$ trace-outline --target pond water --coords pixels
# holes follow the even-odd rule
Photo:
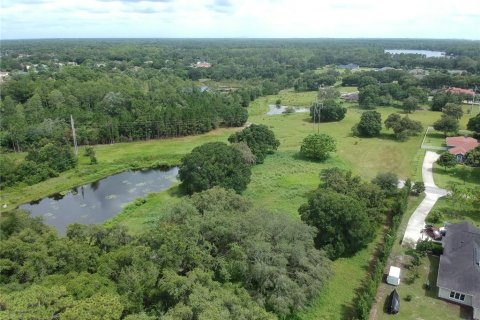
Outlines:
[[[384,50],[385,53],[394,54],[419,54],[424,55],[428,58],[433,57],[445,57],[446,53],[445,52],[426,50],[419,50],[399,49],[388,49]]]
[[[269,105],[269,110],[267,113],[267,115],[275,115],[284,114],[284,113],[288,107],[289,106],[281,106],[273,105]],[[299,108],[295,107],[295,112],[298,113],[305,113],[310,111],[310,109],[308,108]]]
[[[68,225],[73,223],[92,224],[100,223],[118,214],[127,203],[153,192],[159,192],[168,188],[177,181],[178,167],[175,167],[167,171],[157,170],[133,171],[128,171],[113,175],[103,179],[84,186],[77,187],[65,194],[56,194],[28,204],[21,205],[20,208],[30,211],[32,216],[42,216],[45,223],[54,227],[58,230],[60,234],[64,234]]]

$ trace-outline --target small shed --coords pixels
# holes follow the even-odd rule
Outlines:
[[[386,281],[388,284],[395,285],[395,286],[400,284],[400,268],[393,266],[391,266]]]

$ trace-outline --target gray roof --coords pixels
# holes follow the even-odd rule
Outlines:
[[[476,309],[480,307],[480,265],[477,263],[480,258],[480,229],[476,228],[467,222],[447,226],[446,236],[442,239],[443,251],[440,260],[437,282],[437,286],[467,294],[473,296],[473,305]]]

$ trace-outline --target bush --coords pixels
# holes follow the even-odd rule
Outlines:
[[[334,139],[330,136],[326,134],[311,134],[303,140],[301,147],[300,152],[304,157],[316,160],[323,161],[329,157],[329,153],[336,151],[336,144]]]
[[[439,210],[435,210],[428,214],[426,221],[435,224],[440,223],[443,219],[443,213]]]
[[[425,240],[417,242],[416,250],[421,253],[423,254],[427,254],[440,255],[443,253],[443,248],[441,244],[428,240]]]
[[[412,188],[412,193],[416,195],[418,195],[424,192],[425,191],[425,187],[424,182],[420,181],[416,181],[418,182],[415,182]]]

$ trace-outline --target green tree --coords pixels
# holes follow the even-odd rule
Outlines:
[[[378,185],[387,195],[391,195],[396,193],[398,189],[397,184],[398,186],[398,177],[395,173],[389,172],[385,173],[379,173],[373,180],[372,178],[372,183]]]
[[[71,148],[67,145],[49,143],[39,149],[35,149],[31,151],[27,154],[26,159],[37,163],[38,164],[46,164],[50,168],[58,172],[62,172],[69,169],[74,168],[76,164],[76,158]]]
[[[336,144],[334,139],[330,136],[326,134],[309,134],[303,141],[301,146],[300,153],[307,158],[322,161],[326,160],[329,157],[330,153],[336,151]]]
[[[419,133],[423,131],[423,127],[420,121],[416,121],[412,120],[407,116],[402,118],[399,114],[395,113],[394,114],[390,114],[384,122],[386,129],[393,129],[396,140],[404,141],[410,136],[418,135]]]
[[[359,136],[370,137],[379,136],[382,127],[381,118],[381,114],[376,111],[367,111],[362,113],[360,121],[356,126],[352,129],[354,133],[358,133]]]
[[[251,171],[249,165],[245,163],[241,152],[233,147],[220,142],[211,142],[195,148],[183,158],[179,170],[179,177],[182,182],[182,187],[188,194],[208,189],[214,186],[221,186],[226,188],[230,188],[238,192],[245,190],[250,180]]]
[[[266,125],[259,125],[253,124],[239,132],[233,134],[228,138],[228,142],[233,143],[246,142],[248,146],[255,156],[257,163],[263,163],[264,160],[267,154],[273,153],[278,147],[280,143],[275,137],[273,131],[269,129]]]
[[[373,238],[375,234],[375,226],[369,218],[365,205],[357,199],[338,193],[332,190],[317,189],[313,194],[309,196],[307,204],[302,205],[299,210],[302,220],[318,229],[318,231],[315,241],[318,247],[324,249],[328,254],[330,258],[335,259],[341,256],[353,254],[369,243]]]
[[[480,146],[479,146],[474,149],[466,153],[465,158],[465,164],[469,166],[476,167],[480,167]]]
[[[444,134],[446,137],[448,132],[457,132],[459,128],[459,123],[458,119],[455,118],[444,114],[439,120],[435,122],[433,126],[435,130],[444,132]]]
[[[333,100],[326,100],[323,106],[315,104],[310,107],[310,116],[313,122],[317,123],[320,122],[324,122],[341,121],[345,116],[347,109],[341,106]]]
[[[361,108],[368,109],[374,109],[378,102],[379,97],[380,93],[380,87],[376,84],[369,84],[364,87],[360,88],[359,89],[359,104]]]
[[[467,129],[473,131],[477,133],[480,133],[480,113],[479,113],[474,117],[470,118],[467,124]]]
[[[458,119],[462,118],[463,114],[463,110],[461,106],[456,104],[451,103],[447,103],[443,109],[442,108],[443,113],[447,116],[454,117],[452,118]]]
[[[443,152],[437,160],[436,163],[441,166],[445,168],[445,172],[447,168],[455,167],[457,163],[455,155],[452,154],[448,152]]]
[[[411,113],[413,111],[417,110],[418,106],[418,100],[414,97],[409,97],[403,100],[402,108],[403,108],[405,112]]]

